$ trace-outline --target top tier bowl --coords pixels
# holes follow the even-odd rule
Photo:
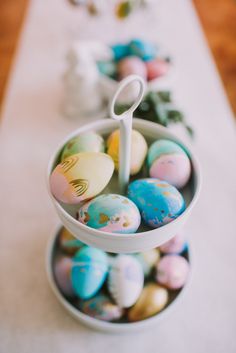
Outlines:
[[[49,178],[53,170],[58,163],[59,157],[62,149],[67,142],[72,138],[82,133],[90,131],[94,131],[106,138],[112,132],[119,127],[119,122],[111,119],[104,119],[84,126],[76,130],[65,138],[56,150],[49,163],[47,174],[47,187],[53,203],[60,219],[65,227],[77,238],[88,245],[98,248],[108,252],[119,253],[127,253],[142,252],[161,245],[172,238],[181,230],[188,218],[198,198],[201,184],[201,177],[199,164],[193,152],[178,138],[166,128],[154,123],[139,119],[133,119],[133,128],[137,130],[144,136],[147,141],[148,145],[158,139],[163,138],[169,139],[177,143],[182,146],[189,156],[192,166],[192,174],[191,179],[187,185],[182,191],[186,204],[186,210],[177,218],[173,221],[159,228],[153,229],[143,227],[133,234],[117,234],[105,232],[91,228],[83,224],[76,220],[75,216],[79,206],[66,205],[57,201],[51,193],[49,182]],[[103,193],[119,193],[116,173],[114,172],[112,179]]]

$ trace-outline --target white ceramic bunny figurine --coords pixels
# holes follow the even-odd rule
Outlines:
[[[73,43],[67,55],[68,68],[64,77],[65,91],[65,98],[64,111],[67,116],[76,118],[82,115],[94,114],[101,110],[103,98],[101,91],[99,88],[99,74],[96,63],[97,60],[107,59],[111,54],[108,47],[98,42],[78,41]]]

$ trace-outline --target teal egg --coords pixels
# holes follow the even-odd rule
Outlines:
[[[176,143],[170,140],[166,139],[161,139],[156,141],[150,146],[150,147],[148,151],[147,160],[148,166],[151,167],[151,166],[156,159],[165,154],[186,154],[184,150]]]
[[[99,290],[102,286],[106,278],[108,271],[108,259],[107,255],[104,251],[90,247],[86,246],[79,250],[76,254],[73,259],[71,274],[72,287],[77,296],[83,299],[88,299],[94,296]]]
[[[86,203],[79,209],[78,214],[78,220],[82,223],[92,228],[98,229],[105,232],[118,233],[135,233],[138,228],[140,224],[141,219],[139,211],[136,205],[132,201],[125,197],[120,195],[114,194],[104,194],[97,197]]]
[[[72,155],[82,152],[104,152],[105,150],[105,144],[103,139],[101,136],[94,132],[85,132],[71,139],[64,147],[62,151],[61,157],[61,161],[71,156]]]
[[[144,61],[149,61],[155,59],[157,55],[157,49],[152,43],[138,39],[134,39],[130,41],[129,46],[129,51],[130,55],[134,55],[139,57]]]
[[[113,52],[113,56],[115,61],[118,61],[124,58],[129,55],[129,46],[125,44],[116,44],[112,46],[111,47],[111,48]]]
[[[152,178],[136,180],[129,184],[128,191],[128,197],[136,204],[140,211],[142,217],[146,224],[153,228],[157,228],[166,224],[172,221],[182,214],[185,209],[185,202],[183,197],[179,191],[173,186],[164,181],[158,179]]]

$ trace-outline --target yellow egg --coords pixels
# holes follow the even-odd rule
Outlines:
[[[142,135],[137,131],[132,129],[131,157],[131,163],[130,174],[133,175],[137,174],[140,170],[141,169],[145,159],[147,152],[147,145],[146,141]],[[119,148],[120,132],[119,130],[115,130],[109,137],[107,141],[107,148],[108,146],[107,153],[110,155],[114,161],[116,170],[118,171],[119,165]]]
[[[58,200],[68,204],[75,204],[92,198],[99,194],[104,189],[111,179],[114,169],[114,163],[111,157],[105,153],[93,152],[83,152],[71,156],[62,161],[53,171],[50,177],[50,183],[51,191],[55,198]]]
[[[151,283],[145,286],[138,300],[132,308],[128,312],[128,317],[130,321],[137,321],[145,319],[160,312],[166,305],[168,301],[168,291],[164,288],[154,283]]]

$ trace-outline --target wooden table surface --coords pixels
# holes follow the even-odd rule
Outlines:
[[[236,114],[236,0],[194,0],[195,5],[204,29],[208,42],[213,54],[234,113]],[[27,8],[30,0],[7,0],[9,1],[0,0],[0,109],[2,104],[9,74],[14,57],[20,32]]]

